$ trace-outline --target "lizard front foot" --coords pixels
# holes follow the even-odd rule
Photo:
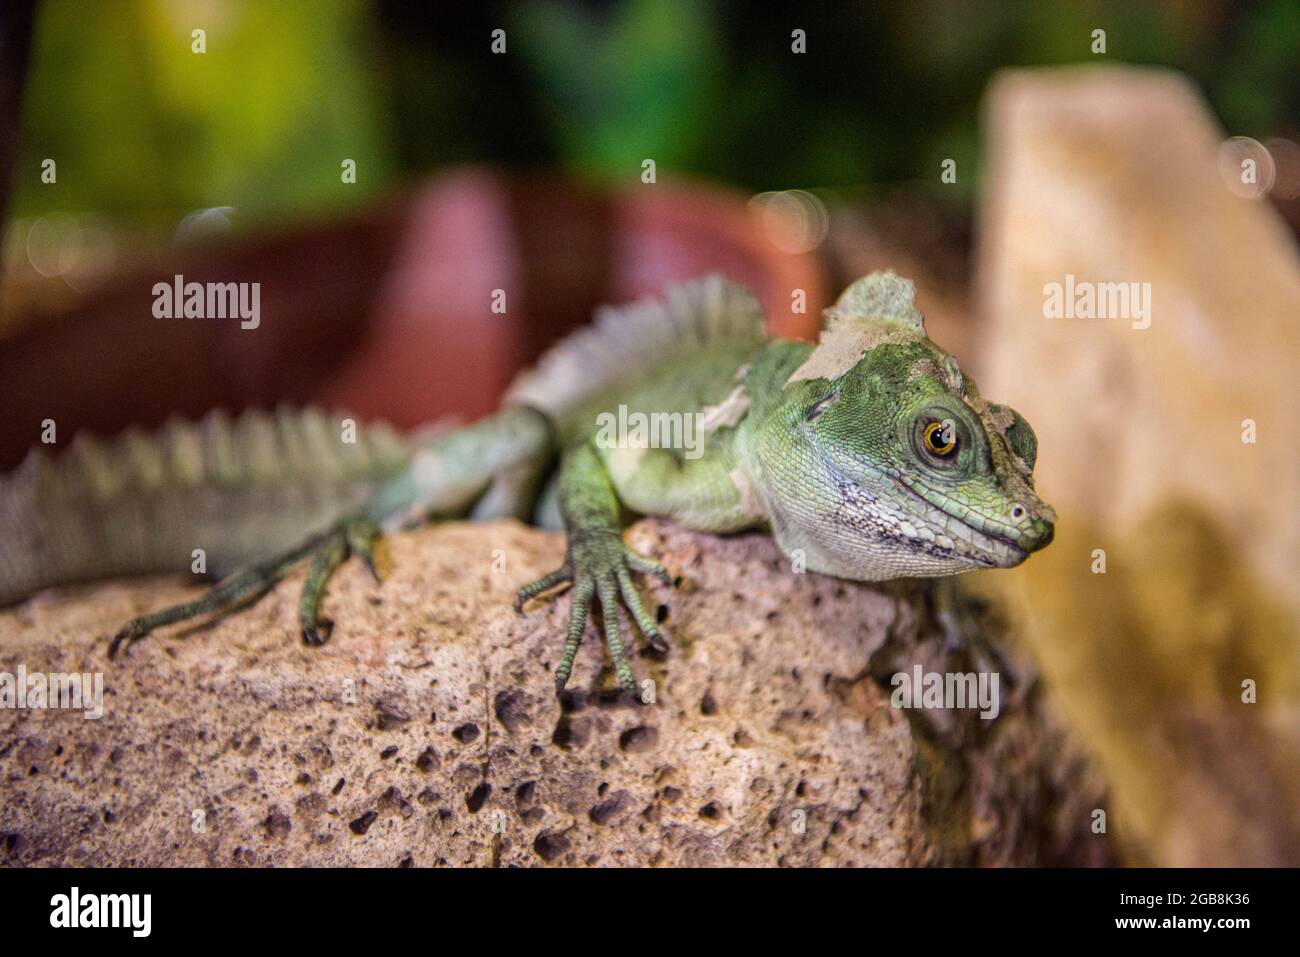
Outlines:
[[[666,651],[668,646],[655,621],[645,609],[631,577],[631,571],[654,575],[667,585],[673,581],[665,567],[628,549],[619,535],[594,535],[571,544],[566,560],[560,568],[520,589],[515,601],[516,611],[521,611],[527,601],[561,584],[573,583],[569,627],[561,659],[555,671],[557,693],[563,690],[572,672],[573,664],[582,641],[593,598],[598,597],[601,605],[606,643],[621,687],[634,694],[636,684],[620,631],[620,598],[640,630],[656,650]]]

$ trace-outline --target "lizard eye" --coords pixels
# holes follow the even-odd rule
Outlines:
[[[958,437],[956,427],[950,422],[943,422],[935,420],[925,425],[922,435],[926,451],[939,458],[949,458],[957,451]]]
[[[810,422],[814,420],[822,414],[828,407],[836,402],[839,398],[838,393],[832,392],[821,399],[808,410],[805,415],[805,419]]]

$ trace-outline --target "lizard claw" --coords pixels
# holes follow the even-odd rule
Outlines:
[[[658,629],[645,632],[645,636],[654,650],[665,655],[669,650],[669,645],[666,639]]]
[[[313,647],[320,647],[328,641],[332,633],[334,623],[331,619],[321,618],[312,626],[305,626],[302,631],[304,643]]]

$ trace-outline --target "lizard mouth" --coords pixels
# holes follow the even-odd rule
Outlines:
[[[1021,563],[1027,559],[1029,552],[1014,542],[997,536],[988,534],[972,527],[955,516],[949,515],[950,519],[970,534],[971,550],[960,552],[960,557],[972,559],[988,567],[1012,567]]]
[[[914,527],[916,535],[908,535],[906,525],[896,537],[910,543],[918,543],[924,551],[935,556],[970,562],[987,568],[1009,568],[1020,564],[1027,559],[1029,552],[1012,539],[974,527],[958,515],[932,502],[900,480],[891,476],[894,487],[922,507],[942,514],[945,518],[942,531],[925,534],[928,529]]]

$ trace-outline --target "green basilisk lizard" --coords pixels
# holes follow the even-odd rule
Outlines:
[[[360,430],[364,440],[348,444],[320,412],[245,415],[237,424],[214,415],[195,425],[172,425],[153,438],[131,433],[109,446],[82,440],[62,457],[35,453],[0,485],[0,604],[50,585],[118,575],[182,570],[199,547],[222,579],[201,598],[132,619],[111,640],[110,655],[164,625],[231,608],[266,592],[297,562],[311,560],[299,607],[302,638],[313,646],[328,640],[331,625],[319,612],[330,574],[351,554],[374,568],[374,546],[381,532],[431,517],[530,518],[567,532],[567,553],[561,568],[519,589],[516,607],[562,584],[572,585],[568,630],[555,674],[562,689],[571,672],[593,601],[601,605],[604,635],[621,686],[632,690],[635,681],[620,627],[620,604],[651,643],[664,651],[664,636],[638,596],[632,572],[669,577],[663,566],[625,546],[620,530],[627,514],[665,517],[697,530],[721,534],[767,528],[783,551],[809,570],[858,581],[944,576],[979,568],[1015,566],[1051,540],[1055,515],[1032,488],[1037,439],[1026,421],[1011,408],[985,401],[954,359],[927,338],[912,283],[888,271],[861,278],[828,310],[818,344],[765,338],[762,310],[749,292],[716,276],[670,287],[663,298],[600,311],[594,325],[563,340],[512,386],[499,413],[449,434],[403,438],[380,426]]]

